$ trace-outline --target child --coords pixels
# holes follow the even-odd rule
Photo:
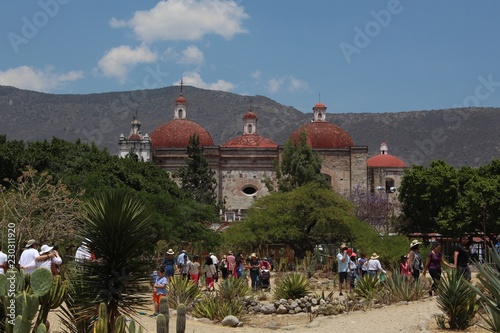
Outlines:
[[[213,264],[212,258],[208,255],[205,259],[204,274],[205,275],[207,291],[213,291],[215,290],[214,283],[214,277],[216,273],[215,268]]]
[[[401,256],[400,261],[399,268],[400,266],[400,273],[403,278],[409,280],[411,276],[411,271],[410,271],[408,262],[407,257],[408,256],[405,255]]]
[[[157,275],[156,280],[154,286],[153,298],[155,310],[154,314],[150,316],[154,317],[158,316],[159,312],[159,305],[161,297],[162,297],[166,295],[166,287],[168,282],[165,276],[165,271],[164,267],[162,267],[157,270],[158,277]]]
[[[199,258],[196,254],[193,258],[193,262],[191,263],[189,272],[190,278],[197,287],[198,285],[199,277],[200,265]]]

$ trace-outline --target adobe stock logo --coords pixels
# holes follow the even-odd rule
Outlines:
[[[353,45],[343,41],[339,45],[340,48],[348,64],[350,64],[352,60],[352,56],[355,54],[360,54],[362,50],[366,48],[371,42],[371,41],[381,33],[382,29],[387,27],[391,23],[393,16],[402,13],[403,7],[399,0],[389,0],[387,4],[387,9],[383,9],[379,11],[371,10],[370,15],[375,19],[369,21],[365,24],[363,29],[357,26],[354,27],[355,34],[353,40]]]
[[[19,50],[20,45],[29,43],[29,41],[36,37],[41,28],[46,26],[51,18],[55,17],[60,12],[60,5],[68,4],[70,0],[41,0],[37,2],[41,10],[36,11],[32,16],[31,19],[25,16],[21,17],[22,25],[20,30],[20,34],[13,32],[8,32],[7,37],[15,53],[19,53],[20,49]]]

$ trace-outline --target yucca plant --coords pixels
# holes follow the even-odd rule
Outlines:
[[[369,301],[374,299],[380,296],[383,288],[378,277],[367,274],[361,278],[354,291],[360,297],[365,300]]]
[[[222,297],[220,293],[218,291],[208,294],[204,294],[193,303],[193,313],[197,316],[219,321],[230,315],[240,318],[244,315],[246,309],[240,298],[227,299]]]
[[[281,299],[295,299],[303,297],[309,294],[310,288],[309,284],[309,280],[302,273],[293,272],[289,273],[282,278],[277,281],[273,295],[274,299],[278,300]]]
[[[111,190],[89,200],[84,207],[86,219],[80,236],[94,252],[98,260],[94,261],[89,261],[79,264],[72,281],[73,286],[71,296],[73,303],[65,305],[75,307],[70,312],[78,314],[78,318],[74,318],[75,322],[86,321],[97,316],[97,310],[100,303],[106,304],[108,323],[108,331],[113,331],[117,318],[122,314],[132,317],[137,313],[137,309],[144,307],[151,302],[150,296],[143,293],[141,286],[149,282],[149,262],[143,258],[151,244],[151,215],[146,210],[146,205],[123,190]]]
[[[394,270],[392,276],[388,277],[386,285],[386,290],[388,288],[391,301],[413,301],[421,299],[428,291],[428,287],[426,282],[423,278],[417,281],[411,281],[400,274],[399,270]]]
[[[476,293],[470,287],[466,280],[455,270],[451,270],[449,271],[444,271],[443,276],[437,290],[437,302],[439,307],[445,315],[450,329],[463,330],[475,324],[475,316],[477,312],[476,301]]]
[[[168,304],[170,308],[176,309],[179,304],[183,304],[188,306],[192,303],[194,299],[200,295],[200,290],[198,286],[191,281],[180,275],[175,275],[177,276],[173,276],[167,287],[168,289],[167,298],[168,296]]]
[[[500,332],[500,255],[495,250],[489,249],[489,258],[487,263],[483,264],[476,262],[475,265],[481,273],[476,276],[478,277],[480,286],[476,286],[470,283],[469,285],[479,296],[479,300],[484,311],[479,313],[484,322],[484,323],[479,322],[478,325],[492,332]]]
[[[220,283],[218,285],[218,292],[220,296],[224,299],[229,300],[237,298],[241,298],[247,296],[251,294],[251,290],[248,285],[243,279],[234,277],[235,276],[230,276],[225,279]]]

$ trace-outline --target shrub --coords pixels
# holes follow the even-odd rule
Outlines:
[[[218,283],[218,291],[220,295],[223,299],[230,300],[237,298],[241,298],[245,296],[250,295],[251,291],[246,282],[246,280],[239,278],[234,277],[230,275],[228,278],[223,280],[222,283]]]
[[[395,270],[392,275],[393,276],[388,277],[386,287],[389,291],[389,293],[392,302],[405,301],[413,301],[421,299],[425,294],[428,290],[428,285],[422,277],[417,283],[406,278],[400,274],[399,270]]]
[[[192,303],[194,299],[200,295],[200,291],[197,285],[195,285],[192,281],[185,278],[179,275],[175,275],[177,276],[173,276],[167,287],[168,287],[168,292],[167,294],[169,307],[176,309],[180,303],[188,306]]]
[[[355,293],[360,297],[365,300],[372,300],[377,298],[382,295],[382,286],[379,279],[377,277],[367,274],[361,278],[355,289]]]
[[[228,299],[223,298],[220,293],[218,291],[202,295],[199,299],[194,302],[193,307],[193,311],[196,316],[207,318],[211,320],[215,320],[220,321],[227,316],[232,315],[238,318],[242,317],[246,310],[244,305],[240,298]]]
[[[309,294],[310,288],[309,284],[309,280],[305,276],[300,273],[293,272],[287,274],[282,278],[277,281],[273,295],[274,299],[278,300],[281,299],[294,299],[301,298]]]
[[[450,271],[443,271],[443,277],[437,291],[437,302],[439,307],[444,313],[450,329],[463,330],[475,324],[475,316],[477,311],[475,302],[476,294],[470,287],[468,283],[454,270]]]

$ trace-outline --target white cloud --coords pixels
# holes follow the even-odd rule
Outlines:
[[[204,61],[204,57],[203,52],[193,45],[190,45],[180,52],[179,52],[172,47],[170,47],[164,52],[162,56],[163,60],[174,60],[177,64],[186,65],[192,65],[199,66],[203,65]]]
[[[42,70],[27,66],[21,66],[14,68],[8,69],[5,71],[0,71],[0,85],[7,85],[19,88],[44,92],[51,92],[70,82],[75,81],[84,77],[83,71],[70,71],[66,73],[55,73],[53,66],[49,66]]]
[[[195,72],[188,72],[183,74],[183,82],[184,84],[200,88],[213,90],[230,91],[234,90],[234,84],[223,80],[219,80],[214,83],[208,83],[204,82],[199,73]],[[173,84],[180,84],[177,82]]]
[[[103,75],[107,77],[113,77],[118,78],[121,83],[124,83],[130,70],[138,63],[148,63],[155,62],[158,58],[158,53],[150,51],[149,47],[142,45],[134,49],[129,46],[124,45],[110,49],[99,61],[98,66]]]
[[[137,11],[130,20],[126,21],[113,18],[110,21],[110,26],[114,28],[119,28],[127,26],[131,27],[136,35],[141,41],[150,42],[158,40],[197,40],[208,34],[214,34],[222,36],[226,39],[231,39],[235,34],[247,32],[242,25],[243,20],[249,17],[242,8],[235,1],[225,0],[168,0],[166,1],[161,1],[153,8],[147,11]]]
[[[309,86],[305,81],[298,79],[292,76],[285,76],[278,78],[273,78],[268,81],[268,87],[267,89],[269,93],[276,93],[281,90],[284,89],[291,93],[301,91],[309,91]]]
[[[260,70],[257,70],[251,73],[251,77],[257,80],[259,80],[261,78],[262,74]]]

